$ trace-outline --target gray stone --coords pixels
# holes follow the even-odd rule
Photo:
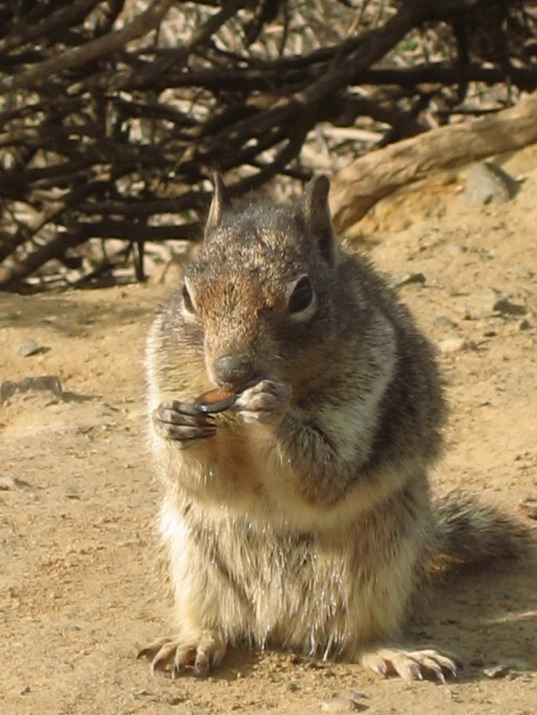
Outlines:
[[[438,328],[447,329],[452,329],[457,327],[457,323],[447,316],[441,315],[435,318],[433,322],[434,326]]]
[[[490,288],[478,293],[469,296],[466,302],[466,308],[468,317],[475,319],[483,318],[491,316],[494,312],[494,307],[499,298],[502,297],[500,293],[494,289]]]
[[[519,187],[519,183],[496,164],[489,162],[481,162],[474,165],[469,171],[467,175],[466,184],[464,195],[467,203],[472,206],[480,206],[492,203],[503,203],[509,200],[515,196]]]
[[[16,349],[17,355],[24,357],[27,357],[35,354],[39,351],[40,347],[38,343],[32,338],[25,338],[19,342]]]

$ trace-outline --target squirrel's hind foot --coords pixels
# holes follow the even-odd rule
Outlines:
[[[452,654],[442,654],[433,649],[417,650],[409,650],[399,647],[380,647],[365,653],[361,656],[360,661],[363,665],[384,676],[397,675],[406,680],[434,680],[441,683],[446,683],[446,677],[457,678],[458,672],[462,667],[460,661]]]
[[[225,641],[211,633],[205,633],[194,639],[179,639],[161,638],[139,651],[136,658],[146,658],[151,660],[151,670],[153,674],[157,671],[163,671],[170,672],[173,679],[185,674],[189,674],[199,677],[205,677],[220,665],[225,655],[227,648]]]

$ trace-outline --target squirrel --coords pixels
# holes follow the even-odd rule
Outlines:
[[[430,647],[419,649],[406,645],[401,632],[414,602],[435,564],[470,563],[525,553],[532,538],[523,522],[480,503],[462,490],[433,499],[427,473],[441,453],[446,404],[434,350],[388,284],[365,258],[347,251],[335,238],[328,204],[329,182],[325,175],[310,180],[298,205],[252,203],[234,207],[218,174],[200,250],[149,331],[146,355],[151,443],[165,491],[159,526],[174,600],[175,634],[145,647],[138,655],[151,658],[153,669],[204,676],[222,663],[228,646],[279,647],[325,658],[334,657],[360,663],[380,674],[442,681],[457,674],[458,658]],[[230,392],[235,404],[220,413],[201,412],[194,402],[196,395],[217,387]]]

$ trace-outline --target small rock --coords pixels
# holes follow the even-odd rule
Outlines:
[[[17,489],[27,489],[31,487],[29,483],[16,477],[10,475],[8,476],[0,477],[0,491],[7,491]]]
[[[37,342],[32,338],[25,338],[18,343],[16,350],[17,355],[24,357],[27,357],[36,354],[40,348]]]
[[[422,273],[416,273],[402,272],[404,273],[399,273],[392,276],[389,281],[390,285],[395,288],[405,285],[414,283],[418,283],[422,284],[425,283],[426,279],[425,275]]]
[[[453,242],[446,245],[446,252],[453,256],[458,256],[468,251],[468,248],[462,244]]]
[[[516,278],[525,280],[526,279],[530,279],[534,277],[536,272],[528,267],[523,267],[518,269],[515,273]]]
[[[524,315],[527,311],[525,306],[512,303],[507,298],[494,288],[490,288],[469,297],[466,304],[467,316],[472,319],[477,319],[489,317],[495,314],[506,315]]]
[[[457,327],[457,323],[447,316],[442,315],[435,318],[433,323],[435,327],[446,329],[451,329]]]
[[[503,203],[509,200],[515,196],[519,187],[519,183],[496,164],[489,162],[481,162],[474,165],[467,174],[466,185],[464,194],[466,202],[471,206],[480,206],[492,203]]]
[[[494,306],[499,298],[503,296],[495,289],[491,288],[469,296],[466,303],[466,311],[469,318],[476,319],[488,317],[494,312]]]
[[[344,713],[349,713],[363,711],[368,709],[368,706],[360,702],[358,702],[366,696],[359,693],[345,692],[336,694],[331,698],[321,702],[320,705],[321,712]]]
[[[497,665],[495,666],[483,669],[483,672],[486,676],[492,679],[502,678],[506,676],[509,672],[509,668],[504,665]]]
[[[438,346],[440,353],[445,354],[449,354],[461,351],[467,348],[468,344],[464,338],[456,337],[450,337],[439,341]]]
[[[519,330],[523,330],[522,331],[531,329],[533,327],[531,323],[526,319],[523,319],[519,324],[518,326]]]
[[[81,627],[75,624],[66,624],[64,627],[64,631],[69,632],[77,632],[81,630]]]

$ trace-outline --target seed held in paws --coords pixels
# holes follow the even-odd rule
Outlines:
[[[203,413],[210,414],[221,412],[226,410],[232,407],[237,399],[237,395],[229,390],[221,389],[214,389],[200,395],[195,402],[195,407]]]

